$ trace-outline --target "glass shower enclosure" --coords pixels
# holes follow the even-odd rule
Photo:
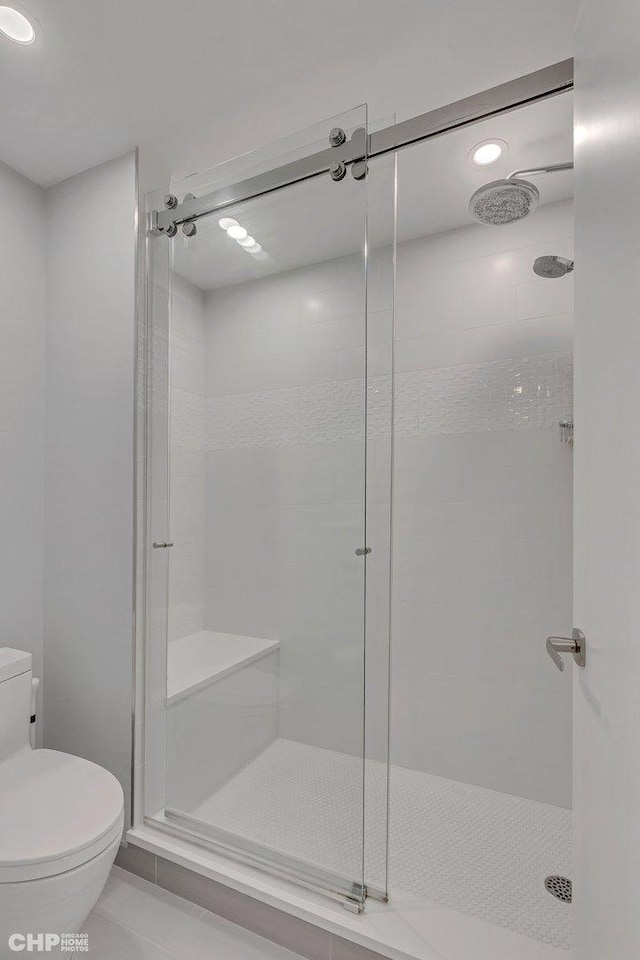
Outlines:
[[[393,154],[367,164],[367,110],[360,107],[264,150],[183,180],[147,197],[151,227],[147,248],[145,773],[144,816],[161,828],[333,894],[357,911],[368,896],[386,897],[393,292],[394,288],[395,162]],[[311,174],[310,158],[329,155],[330,169]]]

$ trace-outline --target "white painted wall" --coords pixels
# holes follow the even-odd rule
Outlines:
[[[43,190],[0,163],[0,206],[2,210],[2,230],[0,234],[0,324],[2,348],[0,352],[0,499],[0,577],[1,591],[0,614],[0,646],[10,646],[31,651],[36,675],[42,676],[43,618],[44,450],[44,359],[45,337],[46,247],[45,195]]]
[[[52,188],[48,194],[48,291],[46,403],[45,676],[46,745],[89,758],[111,770],[122,783],[128,800],[131,757],[131,705],[133,622],[133,417],[136,167],[135,156],[131,153]]]
[[[541,208],[531,220],[496,230],[475,226],[399,246],[396,324],[396,434],[392,762],[567,807],[571,801],[570,677],[555,671],[544,650],[544,637],[571,628],[571,558],[572,452],[559,444],[558,421],[572,414],[572,278],[540,281],[531,271],[535,256],[548,253],[572,256],[572,205],[567,203]],[[358,752],[361,729],[361,615],[358,570],[351,559],[362,507],[362,324],[358,258],[346,258],[209,294],[206,304],[206,411],[200,405],[199,333],[186,335],[186,314],[174,331],[173,444],[203,443],[207,450],[206,503],[205,628],[281,640],[280,736],[335,749]],[[383,542],[388,488],[391,310],[389,278],[381,268],[373,281],[369,350],[370,398],[370,597],[384,599],[384,565],[375,570],[376,538]],[[191,450],[188,461],[199,470],[189,482],[173,478],[172,517],[185,516],[172,538],[193,534],[202,512],[201,462]],[[199,553],[189,574],[179,555],[177,568],[194,597],[201,594]],[[371,627],[384,620],[384,602],[368,616]],[[201,415],[202,433],[192,432]]]
[[[640,720],[640,512],[638,508],[640,453],[637,400],[640,359],[640,211],[637,182],[640,147],[640,8],[635,0],[613,0],[608,4],[584,0],[576,40],[576,348],[575,622],[587,635],[587,665],[583,671],[574,670],[575,791],[574,956],[577,960],[629,960],[640,955],[640,817],[640,766],[638,759]]]

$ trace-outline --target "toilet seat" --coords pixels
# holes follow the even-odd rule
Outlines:
[[[26,751],[0,764],[0,883],[23,881],[55,876],[87,862],[107,848],[122,833],[124,817],[124,799],[121,785],[115,777],[103,768],[85,759],[46,749]]]

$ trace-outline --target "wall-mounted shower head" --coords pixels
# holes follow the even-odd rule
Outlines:
[[[535,211],[539,201],[539,192],[534,185],[525,180],[513,179],[503,179],[491,182],[480,187],[472,196],[469,205],[469,212],[478,222],[489,225],[503,225],[520,219]]]
[[[538,168],[515,170],[504,179],[491,182],[482,186],[473,194],[469,203],[469,211],[472,217],[481,223],[489,225],[501,225],[516,221],[534,212],[539,202],[539,190],[527,180],[519,178],[523,175],[531,175],[573,169],[573,162],[568,162]]]
[[[573,271],[574,267],[574,262],[565,258],[553,255],[537,257],[533,265],[533,270],[535,274],[543,278],[560,278]]]

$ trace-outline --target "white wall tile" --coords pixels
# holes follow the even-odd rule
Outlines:
[[[571,352],[573,342],[573,313],[565,313],[560,315],[520,321],[470,330],[466,333],[466,357],[468,362],[484,362],[503,358],[522,357],[557,352]]]
[[[468,470],[466,486],[466,499],[472,502],[489,503],[552,503],[567,485],[567,479],[559,470],[551,470],[547,464],[502,465],[491,463],[478,463]],[[571,455],[568,449],[566,454]]]
[[[196,340],[203,344],[205,339],[204,314],[205,295],[197,288],[178,275],[174,273],[172,278],[171,325],[173,335],[188,340]]]
[[[193,394],[204,395],[204,355],[201,342],[194,340],[188,340],[181,337],[176,334],[172,334],[171,341],[171,382],[172,388]]]
[[[349,285],[342,285],[338,288],[321,290],[318,294],[311,293],[301,296],[299,303],[299,314],[302,324],[315,324],[322,321],[332,321],[351,316],[360,316],[364,323],[364,276],[360,281]]]
[[[365,353],[362,347],[357,347],[348,349],[342,349],[337,352],[337,362],[336,375],[338,380],[363,379],[365,366]]]
[[[394,498],[399,503],[451,503],[464,501],[466,494],[466,468],[453,464],[441,463],[420,469],[404,470],[396,470],[394,476]]]
[[[405,339],[399,339],[396,343],[395,355],[396,369],[398,373],[435,368],[448,367],[463,363],[466,359],[464,334],[459,332],[445,334],[438,337],[421,337]]]
[[[200,290],[175,273],[171,285],[171,329],[170,428],[171,437],[169,526],[171,539],[174,543],[170,563],[168,625],[168,637],[173,640],[202,631],[204,623],[206,468],[206,432],[207,428],[205,386],[206,347],[205,342],[205,296]]]
[[[573,274],[569,274],[562,278],[533,280],[525,283],[518,284],[516,289],[517,311],[517,319],[522,320],[537,317],[565,314],[573,311]]]

